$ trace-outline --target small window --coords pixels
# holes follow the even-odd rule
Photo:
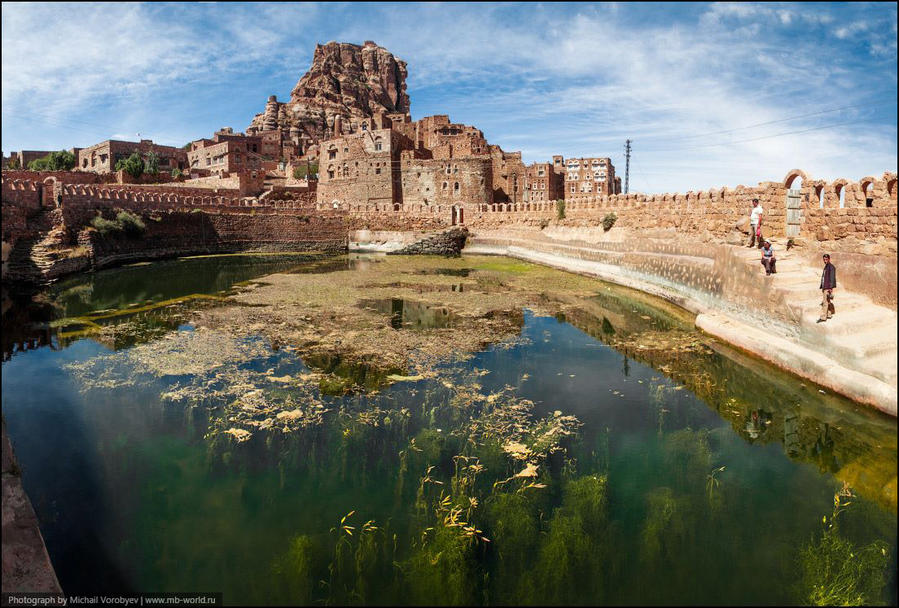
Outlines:
[[[376,168],[375,170],[375,174],[381,174],[381,168]]]
[[[329,160],[337,158],[336,157],[336,149],[330,149],[328,155],[329,153],[328,159],[329,157]]]

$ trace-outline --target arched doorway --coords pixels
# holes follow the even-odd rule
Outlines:
[[[790,238],[799,236],[802,217],[801,194],[801,189],[806,177],[806,175],[800,170],[793,170],[787,176],[784,183],[786,190],[785,204],[786,208],[786,214],[785,237]]]

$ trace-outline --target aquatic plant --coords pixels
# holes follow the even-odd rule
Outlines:
[[[854,493],[845,481],[842,488],[835,493],[833,509],[830,518],[822,517],[823,530],[818,541],[813,540],[801,551],[802,579],[801,601],[817,606],[838,605],[862,605],[883,603],[882,590],[885,584],[885,571],[889,561],[888,545],[885,541],[878,540],[859,548],[839,534],[839,516],[853,504]]]

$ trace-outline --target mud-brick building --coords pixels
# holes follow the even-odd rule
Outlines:
[[[176,168],[182,170],[187,167],[187,151],[181,148],[156,144],[151,140],[142,140],[138,142],[134,142],[115,140],[108,140],[80,150],[78,154],[77,170],[99,173],[111,173],[115,171],[115,166],[118,161],[129,157],[132,153],[137,152],[143,157],[152,151],[159,157],[159,171],[170,171]]]
[[[356,133],[327,140],[320,144],[318,197],[319,201],[337,208],[346,203],[369,205],[391,205],[401,202],[401,188],[400,155],[402,151],[413,149],[412,141],[403,134],[388,127],[373,129],[369,121],[364,121]]]
[[[460,207],[465,203],[493,203],[492,172],[492,163],[490,158],[484,155],[461,158],[424,158],[412,151],[405,151],[401,154],[402,194],[402,203],[406,209],[419,209],[432,213],[437,209]]]
[[[211,175],[225,176],[238,172],[260,170],[264,168],[264,157],[260,152],[263,148],[263,139],[258,136],[248,136],[241,133],[234,133],[231,128],[224,128],[214,134],[213,139],[202,139],[192,142],[188,157],[189,166],[191,171],[207,171]]]
[[[553,157],[552,162],[540,163],[533,163],[527,167],[525,177],[525,202],[545,202],[558,200],[564,198],[564,170],[563,157],[559,155]]]
[[[566,199],[587,194],[608,195],[620,193],[620,180],[616,178],[614,167],[609,157],[603,158],[570,158],[565,161],[565,174],[564,194]]]

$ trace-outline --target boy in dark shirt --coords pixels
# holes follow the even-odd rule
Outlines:
[[[822,305],[821,314],[817,322],[824,322],[831,317],[836,312],[833,303],[833,290],[837,287],[836,278],[836,269],[830,262],[830,257],[828,253],[823,255],[824,268],[819,288],[822,290]]]

